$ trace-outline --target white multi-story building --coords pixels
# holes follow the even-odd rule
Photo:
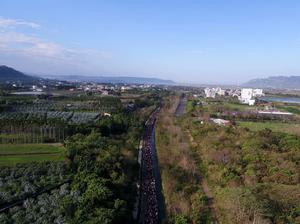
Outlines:
[[[241,90],[239,89],[231,89],[227,92],[229,96],[234,97],[238,97],[239,98],[241,94]]]
[[[217,94],[221,96],[225,96],[225,90],[224,90],[219,87],[218,87],[215,89],[216,93]]]
[[[224,90],[219,87],[215,88],[205,88],[204,90],[206,99],[207,98],[215,98],[217,94],[218,95],[223,96],[225,95],[225,90]]]
[[[204,89],[205,95],[205,97],[208,98],[215,98],[216,97],[216,93],[213,88],[206,88]]]
[[[263,96],[263,91],[264,90],[260,89],[245,88],[241,89],[241,94],[239,98],[240,102],[245,104],[254,105],[255,103],[255,99],[253,98]]]
[[[253,96],[255,97],[259,97],[264,96],[263,90],[261,89],[253,89]]]

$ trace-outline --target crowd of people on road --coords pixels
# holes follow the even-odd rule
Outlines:
[[[141,186],[142,208],[143,212],[142,223],[147,224],[155,224],[159,223],[158,205],[157,196],[156,182],[154,174],[153,153],[154,152],[153,131],[157,112],[154,112],[146,124],[143,140],[142,155],[142,171]]]

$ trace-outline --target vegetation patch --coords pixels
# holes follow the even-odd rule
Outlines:
[[[300,124],[287,123],[275,122],[276,121],[270,122],[271,121],[261,122],[243,121],[239,121],[237,122],[241,127],[245,127],[248,128],[253,131],[259,131],[267,128],[275,132],[283,132],[287,133],[300,135]]]
[[[0,165],[5,166],[11,166],[20,163],[40,162],[43,161],[59,161],[64,160],[65,151],[64,147],[58,144],[49,145],[47,144],[0,144]]]

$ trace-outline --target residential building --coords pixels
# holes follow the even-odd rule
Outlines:
[[[259,97],[264,95],[262,89],[243,88],[242,90],[241,88],[241,94],[239,98],[240,102],[245,104],[254,105],[255,103],[255,97]]]

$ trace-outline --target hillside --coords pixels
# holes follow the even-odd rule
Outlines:
[[[243,86],[248,87],[267,88],[282,89],[300,89],[300,76],[274,76],[270,77],[261,79],[255,79],[251,80],[246,83],[243,84]]]
[[[8,82],[6,81],[13,82],[19,81],[26,82],[33,81],[37,78],[31,76],[25,75],[25,74],[10,67],[2,65],[1,67],[0,65],[0,82]]]

